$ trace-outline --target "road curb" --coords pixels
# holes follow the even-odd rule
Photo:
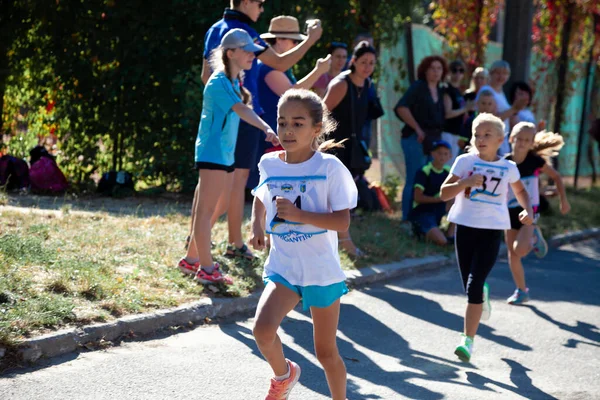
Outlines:
[[[86,348],[86,344],[113,341],[123,337],[144,336],[170,327],[183,326],[200,323],[207,319],[222,318],[239,313],[246,313],[255,309],[262,291],[257,291],[247,297],[237,298],[224,298],[204,299],[177,307],[144,314],[132,315],[120,318],[112,322],[62,330],[24,341],[16,348],[16,356],[21,360],[28,363],[34,363],[42,358],[56,357]],[[348,286],[356,288],[401,277],[413,277],[420,274],[438,271],[455,263],[455,256],[450,257],[437,255],[416,259],[408,259],[400,262],[373,266],[346,272]],[[594,228],[581,231],[568,233],[551,238],[548,243],[551,247],[555,247],[600,236],[600,228]],[[0,347],[0,360],[8,351]]]

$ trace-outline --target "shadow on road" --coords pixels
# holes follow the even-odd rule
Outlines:
[[[467,379],[473,386],[478,388],[483,391],[487,391],[498,392],[489,386],[495,386],[532,400],[542,399],[546,400],[557,399],[549,394],[544,392],[533,385],[532,379],[526,374],[531,370],[519,363],[509,359],[503,358],[502,360],[507,363],[511,369],[510,374],[510,380],[515,385],[514,387],[491,379],[483,376],[475,372],[467,372]]]
[[[564,346],[574,348],[578,342],[600,347],[600,331],[597,326],[585,322],[577,321],[577,326],[572,326],[556,320],[542,311],[534,305],[524,305],[523,307],[529,308],[531,310],[538,316],[555,325],[562,330],[579,335],[593,342],[594,343],[585,342],[574,339],[570,339]]]
[[[458,333],[463,331],[463,317],[444,310],[437,302],[428,299],[422,296],[403,291],[397,288],[387,287],[378,287],[365,291],[366,294],[386,302],[396,309],[400,312],[423,320],[436,325],[456,331],[458,341]],[[511,338],[504,336],[495,334],[495,329],[483,323],[479,327],[477,335],[502,345],[516,350],[525,351],[532,351],[530,346],[520,343]]]

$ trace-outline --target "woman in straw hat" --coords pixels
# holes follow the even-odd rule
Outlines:
[[[265,113],[262,118],[275,130],[277,125],[277,104],[281,95],[291,88],[300,89],[310,89],[319,78],[329,70],[331,55],[320,59],[316,62],[314,69],[303,78],[297,81],[291,69],[283,72],[259,61],[258,86],[260,104]],[[275,52],[282,54],[292,49],[307,37],[300,32],[298,20],[291,16],[279,16],[272,19],[267,33],[261,34],[260,37],[266,41]]]
[[[294,76],[291,68],[285,71],[278,70],[261,61],[258,62],[257,86],[260,106],[264,112],[261,116],[273,130],[277,132],[277,106],[279,99],[288,89],[295,88],[310,89],[319,78],[328,71],[331,55],[318,60],[313,70],[298,82]],[[294,17],[288,16],[279,16],[272,19],[267,33],[261,34],[260,38],[264,40],[276,54],[285,54],[307,38],[300,31],[298,20]],[[283,150],[280,146],[274,147],[269,143],[261,143],[256,155],[256,161],[253,165],[248,180],[248,187],[255,187],[258,183],[259,178],[257,165],[264,153],[276,150]]]

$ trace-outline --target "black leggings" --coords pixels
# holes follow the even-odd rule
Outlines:
[[[502,237],[502,230],[497,230],[473,228],[461,225],[457,225],[455,236],[455,245],[457,260],[461,276],[464,289],[468,297],[468,303],[473,304],[483,304],[483,286],[488,275],[491,271],[496,261],[498,255]]]

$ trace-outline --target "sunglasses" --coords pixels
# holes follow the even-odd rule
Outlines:
[[[264,2],[266,1],[262,0],[264,1],[258,0],[251,0],[251,2],[258,3],[259,9],[264,9]]]
[[[465,69],[463,68],[454,68],[450,71],[453,73],[465,73]]]

